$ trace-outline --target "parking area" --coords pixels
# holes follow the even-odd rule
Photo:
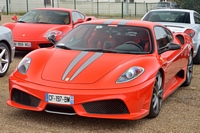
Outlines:
[[[149,119],[145,118],[140,120],[135,121],[119,120],[99,119],[89,118],[77,116],[72,116],[52,114],[47,113],[43,112],[35,112],[22,110],[10,107],[6,105],[6,102],[9,97],[8,88],[8,80],[9,76],[16,67],[19,62],[27,53],[25,52],[16,52],[15,59],[11,65],[7,74],[2,78],[0,78],[0,98],[1,96],[0,105],[0,133],[20,132],[19,133],[25,132],[30,133],[34,132],[41,133],[45,132],[48,133],[52,132],[57,133],[69,133],[67,132],[76,133],[85,133],[89,132],[102,133],[106,132],[109,133],[113,132],[118,133],[127,133],[131,132],[138,133],[170,133],[168,132],[177,133],[179,132],[184,133],[198,133],[200,130],[200,83],[199,85],[200,77],[200,65],[194,65],[194,70],[192,82],[190,86],[186,87],[181,87],[177,90],[164,101],[161,111],[158,117],[154,119]],[[6,22],[11,21],[11,16],[7,16],[3,15],[0,24],[1,25]]]

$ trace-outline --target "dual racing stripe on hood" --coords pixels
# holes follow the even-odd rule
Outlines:
[[[81,51],[67,50],[57,49],[48,59],[42,73],[42,79],[54,82],[58,82],[63,83],[63,82],[70,83],[85,83],[85,84],[89,83],[93,83],[99,80],[109,73],[121,64],[130,59],[131,58],[136,58],[136,55],[126,54],[117,54],[109,53],[91,52]],[[119,73],[121,74],[123,71]]]
[[[94,61],[100,56],[103,54],[101,53],[96,53],[93,55],[80,66],[79,68],[69,80],[71,81],[72,80],[83,70]],[[66,80],[69,78],[66,78],[67,75],[74,66],[89,52],[81,52],[70,64],[66,70],[62,78],[62,80]]]

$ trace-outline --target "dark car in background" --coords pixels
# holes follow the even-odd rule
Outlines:
[[[175,2],[158,2],[157,7],[156,5],[155,9],[180,9],[179,5]]]

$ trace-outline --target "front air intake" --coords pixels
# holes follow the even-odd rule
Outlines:
[[[11,100],[16,102],[17,103],[24,105],[33,107],[37,107],[39,105],[40,101],[41,100],[27,93],[17,89],[13,89],[12,92],[12,96]]]
[[[117,99],[114,99],[110,100],[105,100],[99,101],[89,102],[82,104],[83,108],[85,109],[87,113],[96,114],[129,114],[129,112],[125,104],[122,100]]]

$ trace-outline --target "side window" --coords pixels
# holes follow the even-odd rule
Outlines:
[[[80,18],[82,18],[78,12],[72,12],[72,18],[73,22],[75,22]]]
[[[82,19],[85,20],[85,16],[81,13],[79,13]]]
[[[196,13],[194,13],[194,18],[195,24],[200,24],[200,15]]]
[[[156,37],[157,44],[158,48],[161,48],[165,46],[171,41],[172,41],[173,37],[171,32],[166,29],[162,27],[155,27],[154,30]]]

